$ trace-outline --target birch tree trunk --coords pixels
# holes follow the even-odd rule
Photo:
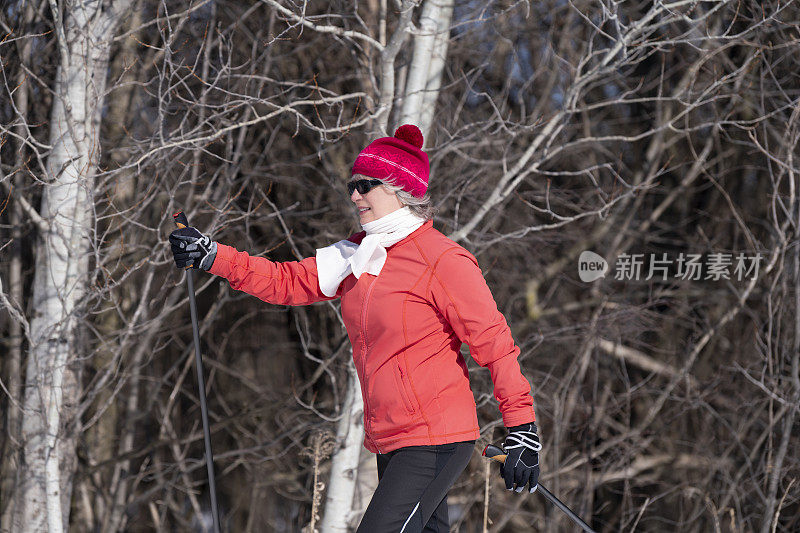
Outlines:
[[[98,0],[65,2],[60,9],[55,0],[49,0],[58,39],[60,61],[56,78],[50,125],[50,153],[47,159],[40,213],[44,223],[37,240],[31,327],[31,344],[28,355],[22,424],[23,460],[20,466],[17,513],[13,531],[28,532],[40,531],[63,532],[68,524],[73,474],[76,462],[75,445],[79,424],[72,412],[79,398],[80,357],[79,335],[89,262],[89,254],[93,228],[92,189],[99,158],[98,134],[107,63],[113,31],[128,1],[104,4]]]
[[[400,124],[413,123],[418,126],[427,140],[440,87],[442,73],[449,43],[449,29],[454,4],[454,0],[426,0],[420,18],[420,33],[414,38],[414,52],[405,89]]]
[[[330,480],[326,496],[325,513],[320,526],[322,533],[346,532],[348,530],[357,478],[359,460],[364,433],[363,422],[363,401],[359,381],[354,365],[351,360],[348,366],[348,376],[347,391],[344,402],[343,415],[337,426],[337,441],[339,445],[332,459]]]

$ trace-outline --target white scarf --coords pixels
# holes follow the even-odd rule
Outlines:
[[[396,210],[374,221],[361,224],[366,233],[360,245],[345,239],[324,248],[316,249],[316,261],[318,273],[319,286],[322,293],[330,297],[334,296],[341,282],[351,273],[358,279],[365,272],[377,276],[385,264],[387,253],[385,248],[399,242],[421,226],[425,220],[411,212],[408,206]]]

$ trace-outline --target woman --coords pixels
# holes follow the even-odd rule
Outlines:
[[[299,261],[276,263],[215,242],[192,227],[176,230],[169,236],[177,267],[195,267],[226,278],[233,289],[244,291],[272,304],[303,305],[341,297],[341,310],[351,344],[364,400],[365,447],[377,455],[379,484],[359,526],[358,532],[448,531],[446,493],[467,465],[479,432],[475,404],[464,359],[459,352],[462,342],[468,343],[473,360],[490,370],[496,398],[508,433],[503,445],[509,456],[500,470],[508,490],[536,489],[539,475],[538,458],[539,444],[529,383],[520,372],[517,347],[472,254],[432,227],[432,207],[427,192],[429,165],[420,130],[414,125],[403,125],[392,136],[378,139],[367,146],[356,159],[347,186],[364,231],[316,251],[316,255]]]

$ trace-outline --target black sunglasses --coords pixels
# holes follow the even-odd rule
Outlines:
[[[375,187],[382,184],[382,180],[372,179],[357,179],[359,180],[354,180],[347,183],[347,188],[350,195],[357,190],[359,194],[364,195],[371,191]]]

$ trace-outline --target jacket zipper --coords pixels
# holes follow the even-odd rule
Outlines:
[[[366,351],[367,347],[366,324],[367,312],[370,298],[374,285],[377,280],[377,276],[370,282],[362,311],[362,374],[365,380],[365,386],[364,388],[367,393],[363,399],[364,407],[366,416],[365,417],[366,423],[370,425],[370,411],[367,397],[369,393],[366,368]],[[379,448],[372,438],[369,429],[365,425],[365,431],[368,438],[375,448],[381,453]]]

